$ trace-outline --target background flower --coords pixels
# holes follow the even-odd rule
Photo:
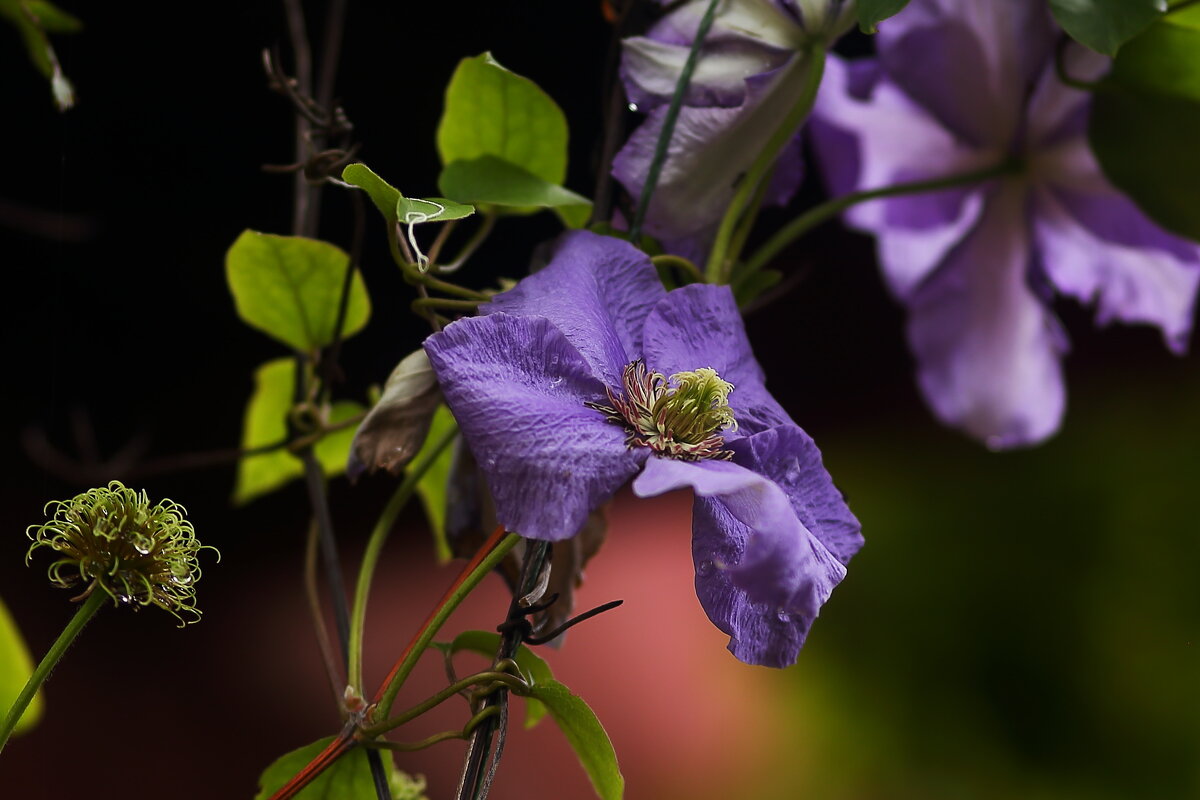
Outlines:
[[[909,308],[908,340],[918,362],[919,386],[938,417],[997,448],[1036,443],[1058,430],[1065,402],[1060,360],[1068,344],[1049,303],[1055,293],[1096,305],[1098,323],[1114,320],[1155,324],[1177,354],[1186,348],[1200,267],[1200,247],[1161,231],[1103,177],[1086,142],[1087,94],[1061,84],[1054,71],[1053,48],[1058,33],[1043,3],[1030,0],[1000,4],[981,0],[917,0],[880,28],[877,59],[846,63],[831,58],[811,127],[826,176],[835,193],[957,175],[1010,163],[1012,173],[974,186],[868,202],[847,211],[846,222],[877,235],[879,260],[892,292]],[[1083,78],[1103,70],[1106,60],[1079,47],[1068,50],[1068,70]]]
[[[780,667],[793,662],[815,617],[861,543],[859,527],[822,466],[819,451],[767,392],[728,287],[694,285],[666,293],[647,256],[621,240],[579,231],[564,238],[550,264],[483,308],[484,316],[460,320],[426,340],[426,348],[446,398],[491,488],[498,520],[507,528],[532,538],[560,540],[574,535],[593,511],[635,475],[634,492],[643,498],[688,486],[695,492],[693,553],[698,597],[713,623],[731,636],[730,649],[741,660]],[[647,368],[667,376],[709,367],[735,387],[729,399],[738,428],[721,430],[732,459],[685,460],[662,456],[647,447],[626,445],[629,432],[596,408],[610,404],[613,393],[628,392],[626,366],[644,359]]]
[[[788,0],[731,0],[720,5],[692,75],[664,166],[647,213],[645,231],[663,240],[667,247],[694,257],[731,200],[735,185],[764,148],[799,97],[812,62],[803,52],[806,43],[845,31],[853,4],[839,0],[798,3]],[[710,0],[690,0],[658,21],[644,36],[625,39],[621,73],[631,105],[649,116],[614,159],[613,174],[636,199],[640,194],[677,81]],[[793,140],[781,155],[763,202],[784,205],[798,188],[803,175],[799,141]]]

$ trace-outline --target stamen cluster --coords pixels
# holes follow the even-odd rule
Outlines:
[[[190,522],[184,519],[185,508],[167,499],[151,507],[147,496],[112,480],[106,488],[94,488],[67,501],[51,501],[45,510],[55,509],[53,517],[44,524],[30,527],[26,533],[33,542],[26,556],[27,563],[34,550],[47,546],[62,556],[47,569],[50,581],[63,589],[85,584],[84,592],[73,600],[82,600],[98,588],[111,596],[116,604],[156,605],[174,615],[182,625],[199,620],[201,613],[195,606],[195,584],[201,575],[196,553],[203,549],[214,549],[200,544]],[[190,614],[193,618],[186,621],[179,612]]]
[[[705,368],[673,374],[669,380],[660,373],[649,371],[640,358],[625,366],[622,377],[623,392],[606,388],[611,406],[590,403],[586,405],[605,414],[609,421],[624,426],[627,432],[626,447],[646,446],[659,455],[689,461],[712,459],[729,460],[733,452],[725,449],[722,429],[736,430],[737,424],[728,402],[728,395],[734,389],[733,385],[721,379],[714,369]]]

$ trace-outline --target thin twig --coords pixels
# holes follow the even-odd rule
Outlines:
[[[344,673],[344,669],[337,660],[322,611],[317,576],[317,556],[319,540],[319,531],[315,522],[309,525],[309,532],[306,538],[304,569],[304,582],[317,641],[336,706],[342,708],[343,688],[346,684]]]

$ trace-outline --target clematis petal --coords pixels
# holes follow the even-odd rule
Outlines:
[[[949,129],[976,147],[1006,147],[1021,124],[1026,89],[1040,70],[1056,39],[1049,15],[1042,3],[983,0],[929,0],[915,3],[880,27],[878,49],[883,66],[897,86],[922,106],[930,110]]]
[[[811,60],[795,53],[781,68],[747,78],[745,100],[737,107],[682,107],[646,219],[645,232],[663,239],[681,239],[700,234],[720,219],[732,197],[737,180],[748,170],[792,108],[813,66]],[[639,196],[656,148],[667,108],[660,107],[636,130],[613,161],[613,174],[635,198]]]
[[[693,513],[693,554],[698,598],[714,625],[731,636],[729,650],[744,662],[780,667],[793,663],[808,631],[834,587],[845,576],[845,567],[798,519],[782,489],[768,479],[736,464],[718,461],[690,462],[651,457],[633,485],[635,493],[644,497],[690,486],[697,495]]]
[[[853,84],[862,65],[830,57],[809,130],[832,191],[837,194],[965,173],[999,164],[1007,155],[1001,148],[970,148],[944,128],[936,118],[915,103],[886,78],[877,76],[870,86],[870,94],[864,99]],[[945,258],[947,253],[977,221],[981,203],[981,189],[954,189],[860,203],[845,213],[847,224],[879,235],[880,260],[892,291],[903,299]]]
[[[991,196],[976,227],[951,253],[909,301],[909,340],[918,362],[918,383],[936,414],[947,424],[962,428],[997,449],[1036,443],[1056,431],[1065,405],[1059,357],[1066,347],[1053,316],[1028,285],[1031,252],[1024,188],[1016,181],[1003,183]]]
[[[547,267],[524,279],[514,288],[498,295],[480,309],[485,314],[504,312],[512,315],[545,316],[581,354],[595,376],[609,386],[619,386],[624,366],[639,356],[642,349],[642,322],[653,307],[666,293],[648,257],[626,241],[585,231],[576,231],[563,236]]]
[[[685,105],[733,107],[742,104],[746,93],[745,78],[778,68],[789,58],[790,51],[742,38],[715,42],[710,36],[697,62],[684,99]],[[691,48],[689,44],[672,44],[645,37],[632,37],[624,40],[620,72],[628,99],[646,114],[670,101]]]
[[[624,444],[624,430],[607,423],[603,414],[585,406],[584,402],[608,402],[604,389],[581,354],[547,318],[495,314],[459,320],[426,339],[425,346],[447,402],[487,480],[495,502],[497,519],[508,529],[532,538],[559,540],[576,534],[592,510],[608,500],[637,470],[646,456],[645,449],[629,450]]]
[[[1069,197],[1043,190],[1037,194],[1034,230],[1046,273],[1057,289],[1085,303],[1096,302],[1098,323],[1104,324],[1113,320],[1154,324],[1162,330],[1169,347],[1177,353],[1186,352],[1197,288],[1200,284],[1200,248],[1171,237],[1148,222],[1126,197],[1117,197],[1105,207],[1087,195],[1073,200],[1083,211],[1082,220]],[[1174,240],[1175,248],[1155,247],[1152,243],[1158,238]],[[1107,227],[1110,233],[1107,242],[1092,231]],[[1130,241],[1122,244],[1111,238],[1119,235]]]
[[[645,321],[644,334],[644,352],[647,365],[665,375],[709,366],[735,387],[728,399],[742,434],[750,434],[782,424],[794,424],[786,412],[766,389],[764,373],[754,356],[732,293],[727,286],[694,284],[672,291],[656,305]]]
[[[862,546],[861,525],[848,506],[823,465],[820,452],[813,440],[799,426],[783,425],[730,443],[730,447],[734,452],[734,462],[768,478],[783,490],[801,524],[814,534],[833,555],[845,565]]]

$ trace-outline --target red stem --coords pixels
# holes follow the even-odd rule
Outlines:
[[[409,657],[425,629],[430,625],[440,609],[448,602],[466,579],[498,544],[506,533],[504,525],[498,525],[486,542],[482,545],[471,560],[463,569],[438,602],[414,635],[375,694],[373,702],[378,703],[394,677]]]
[[[308,764],[271,796],[270,800],[290,800],[339,758],[359,744],[354,738],[354,727],[349,727],[341,732],[337,737]]]
[[[351,723],[319,754],[271,796],[270,800],[290,800],[339,758],[360,744],[355,737],[357,730],[355,723]],[[432,622],[438,611],[451,597],[468,577],[497,545],[506,533],[503,525],[498,525],[494,532],[460,573],[422,624],[397,661],[377,692],[374,702],[378,703],[384,691],[411,653],[422,633]]]

